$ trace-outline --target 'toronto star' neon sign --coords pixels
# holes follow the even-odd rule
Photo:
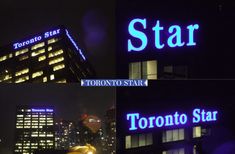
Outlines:
[[[130,113],[126,115],[126,118],[129,124],[129,130],[132,131],[142,129],[156,128],[173,126],[184,125],[185,125],[190,121],[188,117],[185,113],[180,113],[176,111],[175,113],[170,115],[160,116],[159,115],[146,117],[142,116],[138,113]],[[193,123],[208,122],[217,121],[217,119],[218,111],[207,111],[204,109],[203,109],[195,108],[192,113],[192,117],[191,122]]]
[[[14,49],[16,49],[32,44],[40,41],[44,38],[48,38],[52,36],[56,35],[60,33],[60,29],[55,29],[57,30],[53,30],[51,31],[45,32],[43,36],[39,35],[41,36],[36,36],[30,39],[20,42],[14,43],[13,45]]]
[[[155,42],[155,47],[158,49],[162,49],[164,48],[166,44],[170,47],[172,48],[176,47],[189,46],[195,46],[196,44],[195,40],[194,39],[194,35],[195,31],[199,29],[199,25],[197,24],[192,24],[187,26],[187,28],[188,40],[183,41],[181,35],[181,27],[178,25],[173,25],[169,27],[167,32],[169,36],[168,37],[167,42],[163,42],[161,35],[164,33],[165,34],[167,33],[163,31],[166,29],[164,27],[160,25],[160,21],[158,19],[156,23],[156,24],[153,28],[152,26],[152,31],[154,32]],[[132,20],[129,24],[128,29],[129,35],[132,37],[128,39],[128,52],[137,51],[141,51],[145,49],[148,43],[148,38],[146,34],[143,31],[147,29],[147,22],[145,18],[143,19],[137,18]],[[139,39],[141,42],[141,44],[137,46],[138,45],[134,45],[134,43],[135,39]],[[139,30],[138,30],[134,27],[138,25],[143,29]]]

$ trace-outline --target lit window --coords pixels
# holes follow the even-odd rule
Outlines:
[[[24,82],[27,80],[29,80],[29,76],[24,76],[26,77],[21,77],[23,78],[16,79],[15,83],[19,83]]]
[[[47,77],[43,77],[43,82],[47,82]]]
[[[48,48],[48,51],[51,51],[52,49],[52,47],[50,45]]]
[[[21,49],[23,50],[17,51],[15,52],[15,56],[17,56],[28,52],[28,48],[24,49]]]
[[[65,65],[63,64],[59,64],[61,65],[57,65],[53,67],[53,71],[55,71],[65,68]]]
[[[0,57],[0,62],[5,61],[7,58],[6,54],[5,56]]]
[[[184,140],[184,129],[175,129],[173,130],[167,130],[163,132],[162,141],[163,142],[171,142],[175,141]]]
[[[51,38],[53,39],[48,40],[48,44],[51,44],[56,42],[60,39],[56,38]]]
[[[133,62],[135,63],[130,63],[129,66],[129,78],[132,79],[140,79],[141,77],[141,63],[139,62]]]
[[[195,126],[197,127],[193,127],[193,138],[201,137],[201,127],[199,126]]]
[[[64,57],[59,57],[55,59],[54,59],[50,61],[49,60],[49,65],[51,65],[57,63],[58,63],[64,60]]]
[[[54,80],[55,78],[54,74],[50,75],[50,80]]]
[[[157,79],[157,61],[155,60],[151,60],[153,61],[146,61],[142,63],[142,78],[147,79]]]
[[[66,83],[66,79],[63,79],[56,82],[57,83]]]
[[[45,52],[45,49],[40,49],[42,50],[38,50],[31,53],[31,56],[34,57]]]
[[[185,152],[184,148],[179,148],[181,149],[175,149],[164,151],[163,150],[162,154],[185,154]]]
[[[38,44],[37,44],[31,47],[33,48],[30,49],[34,50],[38,48],[42,47],[46,44],[43,42]]]
[[[12,78],[12,75],[8,74],[4,76],[3,81],[7,80]]]
[[[62,48],[61,50],[55,51],[51,53],[50,52],[48,58],[49,56],[49,58],[57,56],[62,54],[63,52]]]
[[[15,73],[15,76],[19,76],[25,74],[29,72],[29,69],[27,68],[22,70],[21,70]]]
[[[44,54],[42,57],[41,55],[38,59],[38,61],[42,61],[46,59],[46,56]]]
[[[129,64],[129,78],[132,79],[157,79],[157,62],[156,60],[152,60],[150,61],[138,62],[134,62]]]
[[[39,76],[43,75],[43,71],[40,71],[36,72],[32,74],[32,78],[35,78]]]
[[[11,52],[8,56],[8,58],[12,58],[13,56],[13,54]]]
[[[20,57],[19,56],[19,61],[22,61],[28,59],[30,57],[28,55],[24,55]]]
[[[151,145],[153,144],[152,139],[152,134],[150,133],[148,134],[144,134],[132,135],[126,136],[125,141],[125,147],[126,149],[139,147]]]

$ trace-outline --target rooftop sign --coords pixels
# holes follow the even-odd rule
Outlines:
[[[48,38],[52,36],[56,35],[60,33],[60,29],[55,29],[57,30],[48,31],[43,34],[45,35],[39,35],[27,40],[21,42],[17,42],[13,44],[13,48],[16,49],[18,49],[28,45],[33,44],[42,40],[43,39]]]
[[[53,109],[32,109],[32,112],[53,112]]]
[[[151,30],[153,31],[153,35],[155,39],[154,41],[155,43],[155,48],[158,49],[162,49],[167,45],[172,48],[178,47],[189,46],[194,46],[196,45],[196,41],[194,40],[194,36],[195,32],[199,29],[199,25],[197,24],[192,24],[188,25],[185,29],[178,25],[173,25],[171,26],[167,29],[161,25],[159,20],[157,20],[155,25]],[[137,51],[142,51],[147,47],[148,43],[148,38],[152,38],[152,36],[147,36],[145,32],[148,27],[147,22],[145,18],[141,19],[137,18],[130,21],[128,28],[129,36],[130,36],[128,40],[128,52]],[[182,37],[182,31],[187,31],[187,34],[188,38],[183,40]],[[137,45],[136,41],[140,41],[140,44]],[[162,36],[165,35],[164,38],[167,37],[165,41]]]
[[[201,109],[197,108],[193,110],[192,115],[190,120],[188,115],[184,113],[180,113],[176,111],[174,114],[167,115],[163,116],[157,115],[146,117],[142,116],[138,113],[128,113],[126,116],[126,118],[128,122],[129,130],[132,131],[144,129],[156,128],[165,127],[176,126],[185,125],[188,123],[199,123],[204,122],[202,123],[208,122],[217,121],[218,111],[206,111],[205,109]]]

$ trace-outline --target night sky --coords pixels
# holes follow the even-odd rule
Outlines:
[[[74,120],[74,121],[80,118],[81,114],[85,113],[89,114],[96,115],[102,119],[104,119],[105,111],[110,108],[114,106],[115,98],[115,88],[96,88],[92,87],[90,88],[86,88],[78,87],[81,85],[75,84],[17,84],[4,84],[0,86],[0,106],[1,110],[0,115],[1,126],[0,129],[0,138],[2,141],[0,144],[0,154],[11,154],[14,143],[15,114],[16,106],[19,105],[40,105],[54,106],[55,110],[56,119]]]
[[[99,78],[112,78],[115,73],[115,38],[114,28],[115,14],[115,1],[111,0],[84,0],[86,1],[76,0],[62,1],[52,0],[48,1],[44,0],[37,1],[25,0],[20,1],[16,0],[0,0],[0,46],[3,46],[13,42],[18,41],[30,35],[47,30],[58,25],[64,25],[69,29],[74,38],[78,41],[81,46],[85,48],[85,52],[89,60],[95,69]]]

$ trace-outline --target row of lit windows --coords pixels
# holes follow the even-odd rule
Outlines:
[[[151,145],[152,143],[152,134],[139,134],[135,135],[132,135],[126,136],[125,141],[126,145],[126,149],[130,148],[134,148],[144,146]],[[183,140],[185,139],[185,133],[184,129],[172,129],[174,130],[169,130],[163,131],[162,137],[162,141],[163,143],[167,142],[171,142]],[[197,127],[193,127],[193,138],[197,138],[202,136],[202,128],[199,126],[195,126]]]
[[[184,129],[173,129],[175,130],[170,130],[164,131],[162,136],[162,140],[163,144],[165,142],[170,142],[175,141],[184,140]]]
[[[125,146],[126,149],[139,147],[151,145],[153,144],[153,138],[151,133],[147,134],[142,134],[132,135],[126,136],[125,141],[126,145]]]
[[[13,54],[11,53],[7,55],[5,55],[0,57],[0,62],[5,61],[7,59],[9,59],[13,57]]]
[[[48,55],[49,58],[54,57],[58,55],[60,55],[64,52],[63,51],[61,48],[60,50],[52,52],[53,53],[49,53],[49,57]],[[40,54],[45,53],[45,49],[40,49],[42,50],[35,51],[31,53],[31,56],[34,57],[40,55]],[[30,57],[28,55],[24,55],[20,57],[19,60],[20,61],[22,61],[27,59]],[[38,58],[38,60],[39,62],[45,60],[46,58],[46,56],[44,55],[40,56]],[[49,47],[48,48],[49,50]]]
[[[151,61],[136,62],[130,63],[129,66],[129,78],[132,79],[157,79],[157,61],[155,60],[149,60]]]
[[[27,48],[20,50],[15,52],[15,56],[18,56],[26,53],[30,50]],[[0,62],[4,61],[13,57],[13,54],[11,53],[0,57]],[[46,45],[44,44],[46,43],[42,42],[40,43],[39,43],[31,47],[32,50],[35,50],[44,46]],[[36,56],[45,52],[45,49],[41,49],[43,50],[39,50],[31,53],[32,58],[33,57]],[[51,38],[53,39],[48,40],[48,44],[51,44],[56,42],[60,39],[56,38]],[[29,57],[27,55],[20,57],[19,61],[20,60],[21,61],[26,59]],[[47,48],[49,49],[48,51],[52,50],[52,47],[49,48],[51,49]]]
[[[17,76],[21,75],[25,75],[25,76],[22,77],[15,80],[15,83],[19,83],[24,82],[28,80],[29,80],[29,75],[26,75],[24,74],[29,71],[27,70],[29,69],[24,69],[24,70],[17,72]],[[66,67],[65,66],[64,64],[60,64],[55,66],[54,65],[53,70],[56,71],[60,70]],[[32,74],[32,78],[34,78],[39,77],[43,75],[43,71],[40,71],[36,72]],[[5,76],[4,80],[0,80],[0,82],[7,80],[12,78],[13,77],[8,75],[6,76]],[[63,80],[56,81],[59,83],[66,83],[66,79],[61,79]],[[50,75],[50,80],[54,80],[55,79],[55,75],[53,74]],[[47,77],[43,77],[43,82],[47,82],[47,80],[48,82]]]

